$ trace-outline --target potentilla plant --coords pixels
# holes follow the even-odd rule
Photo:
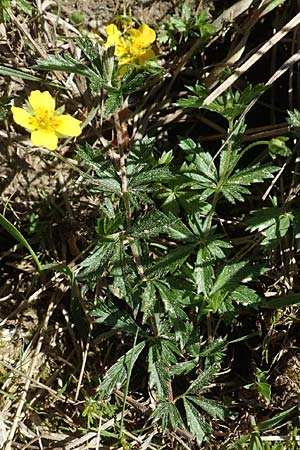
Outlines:
[[[152,46],[156,37],[155,31],[145,24],[120,28],[110,23],[106,28],[107,38],[100,47],[85,36],[76,41],[88,61],[79,62],[71,56],[50,56],[47,60],[38,62],[37,69],[66,71],[84,76],[89,80],[92,95],[105,97],[103,113],[111,120],[114,129],[109,153],[88,144],[78,145],[77,152],[86,169],[85,180],[89,191],[103,199],[95,230],[95,238],[92,251],[80,264],[78,279],[86,299],[93,299],[97,291],[96,302],[90,302],[90,312],[94,322],[122,333],[122,355],[102,374],[96,400],[105,402],[120,388],[124,388],[125,396],[122,418],[119,426],[120,438],[124,437],[124,416],[126,396],[132,387],[148,394],[152,405],[147,411],[148,417],[163,430],[189,429],[199,445],[211,436],[214,423],[224,420],[228,412],[226,405],[215,399],[212,384],[218,377],[225,360],[227,343],[225,335],[219,337],[216,324],[222,323],[227,331],[236,322],[241,308],[258,308],[263,303],[255,288],[255,282],[266,270],[265,264],[257,264],[236,250],[231,227],[222,218],[222,213],[240,202],[245,202],[259,183],[273,179],[278,168],[266,154],[254,163],[244,163],[243,157],[255,146],[243,143],[246,125],[240,117],[251,100],[262,93],[262,86],[245,88],[244,92],[229,90],[206,108],[222,117],[228,123],[228,135],[214,156],[195,140],[186,137],[178,138],[183,162],[178,164],[172,151],[158,155],[155,139],[147,136],[140,140],[132,141],[122,110],[125,100],[141,88],[153,73],[151,63],[155,58]],[[28,111],[13,106],[14,120],[30,132],[33,143],[55,149],[60,135],[78,136],[81,130],[79,121],[55,109],[55,102],[48,92],[33,91],[30,95]],[[190,87],[191,94],[179,102],[181,108],[201,109],[207,92],[201,84]],[[147,388],[138,382],[146,372]],[[255,143],[268,148],[268,141]]]

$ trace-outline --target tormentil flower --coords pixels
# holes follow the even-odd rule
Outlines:
[[[27,108],[28,110],[18,107],[13,106],[11,109],[14,121],[19,125],[27,129],[31,134],[31,139],[34,145],[39,146],[43,146],[50,150],[55,150],[58,145],[58,138],[69,136],[73,137],[81,135],[80,121],[67,114],[62,114],[61,109],[55,110],[55,100],[47,90],[43,92],[36,90],[31,92],[28,99]]]
[[[155,54],[149,46],[156,40],[156,35],[155,31],[145,24],[143,24],[137,29],[134,28],[128,29],[122,34],[120,30],[114,24],[110,24],[105,28],[107,35],[107,41],[104,46],[109,47],[115,44],[115,54],[119,59],[119,65],[132,64],[144,65],[148,61],[155,58]]]

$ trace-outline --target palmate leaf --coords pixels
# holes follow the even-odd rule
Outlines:
[[[198,410],[191,401],[186,398],[185,397],[183,401],[186,414],[187,423],[190,431],[194,435],[198,443],[200,446],[204,439],[209,437],[212,431],[210,426],[205,420]]]
[[[193,244],[189,244],[175,249],[171,249],[167,254],[163,256],[147,270],[147,276],[150,277],[162,278],[163,277],[170,273],[172,274],[180,268],[193,251],[197,243]]]
[[[174,431],[178,428],[184,429],[185,427],[179,411],[174,403],[168,402],[160,402],[155,408],[151,415],[154,422],[160,422],[163,433],[167,429],[169,425],[170,425]]]
[[[135,141],[130,147],[126,162],[127,176],[130,178],[135,175],[145,170],[146,166],[147,168],[151,162],[152,153],[155,142],[155,138],[150,138],[146,136],[141,140]]]
[[[257,211],[254,211],[251,216],[247,221],[248,227],[252,232],[257,231],[261,233],[264,237],[262,241],[260,245],[272,248],[276,247],[280,242],[282,238],[286,235],[294,219],[294,216],[292,212],[286,211],[281,208],[277,207],[272,207],[270,208],[263,208]]]
[[[225,198],[231,203],[235,203],[237,199],[239,201],[244,201],[244,195],[251,194],[251,191],[244,186],[248,186],[254,183],[258,183],[262,182],[266,179],[273,178],[273,173],[278,171],[278,167],[267,165],[262,166],[258,165],[237,171],[225,181],[222,187],[222,192]]]
[[[105,398],[110,396],[112,392],[116,389],[120,389],[123,384],[124,384],[129,372],[129,366],[135,363],[147,342],[143,341],[138,344],[132,348],[115,363],[107,372],[104,379],[99,387],[100,394]]]
[[[114,305],[112,301],[108,300],[103,301],[99,300],[95,306],[91,309],[91,315],[95,318],[95,322],[103,324],[113,329],[117,330],[121,330],[131,335],[136,335],[137,328],[139,331],[139,335],[147,337],[147,334],[141,329],[130,315],[125,311],[121,311]]]

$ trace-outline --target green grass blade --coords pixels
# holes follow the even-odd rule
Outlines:
[[[0,213],[0,225],[12,236],[29,251],[36,265],[39,272],[42,271],[42,265],[39,260],[38,257],[26,239],[16,227],[7,219]]]

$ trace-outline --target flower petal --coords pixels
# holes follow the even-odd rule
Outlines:
[[[147,49],[147,50],[139,54],[138,59],[140,65],[142,65],[146,63],[147,61],[156,59],[156,56],[153,50],[151,49]]]
[[[54,128],[55,132],[56,132],[65,136],[78,136],[80,135],[82,131],[80,127],[81,121],[80,121],[73,117],[65,114],[66,115],[61,115],[56,118],[55,119],[55,124]]]
[[[55,100],[48,91],[40,92],[42,91],[36,90],[31,92],[29,98],[28,98],[30,105],[32,108],[35,115],[40,115],[42,111],[43,112],[47,111],[49,115],[53,114],[55,110]]]
[[[31,133],[31,139],[34,145],[38,146],[42,146],[45,147],[50,150],[54,150],[57,148],[58,144],[58,138],[55,133],[56,132],[46,129],[40,129]]]
[[[121,33],[116,26],[117,25],[111,24],[107,26],[106,25],[105,29],[107,36],[107,42],[105,43],[105,47],[109,47],[113,45],[118,43],[120,38]]]
[[[36,127],[35,120],[35,118],[28,113],[28,112],[21,108],[12,106],[11,109],[13,116],[14,121],[19,125],[29,130],[29,131],[33,131]]]
[[[141,34],[141,38],[144,44],[144,47],[146,47],[153,43],[154,42],[156,38],[156,34],[154,30],[147,25],[146,24],[142,24],[139,28],[139,30]]]

